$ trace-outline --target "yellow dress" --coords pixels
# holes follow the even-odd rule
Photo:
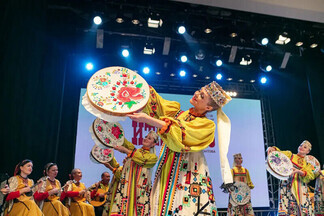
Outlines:
[[[242,182],[246,183],[249,187],[251,189],[255,188],[254,187],[249,174],[249,171],[245,168],[241,166],[240,167],[236,166],[231,169],[231,172],[234,180],[234,182]],[[248,203],[244,205],[240,205],[234,206],[229,202],[228,207],[228,211],[227,215],[235,216],[236,215],[254,215],[254,212],[252,206],[251,201],[250,199]]]
[[[123,167],[119,183],[113,204],[111,212],[111,216],[117,216],[121,215],[134,216],[134,215],[139,216],[149,215],[150,211],[150,206],[149,199],[151,188],[151,168],[155,165],[157,161],[157,157],[154,153],[150,153],[150,150],[142,148],[137,150],[132,143],[125,139],[123,146],[132,151],[128,156]]]
[[[86,200],[87,199],[82,196],[78,196],[76,197],[72,197],[71,200],[70,208],[71,216],[95,216],[94,209],[95,208],[91,205],[85,202]],[[78,186],[74,183],[72,183],[72,191],[77,192],[84,190],[86,190],[86,188],[84,184],[80,182]]]
[[[308,190],[307,185],[310,181],[315,179],[315,175],[314,175],[312,170],[312,166],[306,162],[305,158],[293,153],[289,151],[280,151],[280,148],[275,147],[277,151],[279,151],[286,155],[290,160],[295,168],[300,170],[304,172],[304,175],[295,174],[288,179],[284,181],[280,181],[279,190],[280,188],[278,211],[278,215],[314,215],[314,210],[312,206]]]
[[[190,216],[197,214],[195,213],[203,214],[218,215],[214,197],[210,175],[206,160],[202,150],[208,147],[214,141],[215,123],[204,116],[199,116],[191,110],[183,111],[180,110],[180,104],[174,101],[168,101],[164,99],[150,86],[150,97],[148,103],[142,111],[153,117],[165,121],[168,126],[161,129],[158,132],[164,144],[161,149],[157,170],[150,197],[151,211],[151,215],[155,216],[160,215],[176,214]]]
[[[8,209],[7,207],[4,214],[4,215],[9,216],[43,216],[42,212],[34,201],[33,196],[29,196],[25,194],[22,194],[17,198],[13,200],[10,200]],[[34,185],[34,184],[33,180],[29,179],[26,180],[19,176],[14,176],[9,179],[9,184],[10,192],[18,191],[19,190],[27,186],[26,185],[26,184],[30,187]]]
[[[41,200],[40,204],[39,204],[45,216],[55,216],[53,215],[62,216],[69,216],[70,214],[69,209],[63,205],[61,201],[60,200],[60,195],[61,193],[57,194],[54,194],[50,196],[49,196],[42,202]],[[55,188],[57,188],[61,189],[61,185],[59,181],[56,178],[55,181],[55,185],[52,185],[50,181],[47,179],[42,188],[40,192],[43,193],[47,192]]]

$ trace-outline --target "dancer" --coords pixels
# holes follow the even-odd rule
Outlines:
[[[285,154],[290,159],[293,164],[293,171],[289,179],[290,180],[280,181],[280,189],[278,211],[278,215],[314,215],[314,213],[308,191],[307,187],[307,183],[314,179],[315,177],[312,171],[312,166],[306,162],[305,157],[311,150],[312,146],[309,141],[305,140],[300,145],[298,148],[298,153],[294,154],[290,151],[282,151],[276,147],[269,147],[267,151],[269,155],[273,151],[279,151]]]
[[[154,131],[150,131],[147,135],[143,140],[143,147],[137,150],[134,145],[125,139],[123,145],[114,147],[114,149],[126,154],[127,154],[124,164],[119,183],[112,208],[111,212],[111,216],[128,215],[126,216],[143,215],[149,215],[150,211],[150,206],[149,199],[151,188],[151,175],[152,177],[151,168],[157,163],[157,157],[155,153],[155,146],[158,142],[158,135]]]
[[[102,216],[104,208],[104,205],[107,201],[107,195],[109,188],[110,174],[107,172],[103,172],[101,175],[101,181],[98,182],[94,184],[90,187],[91,195],[91,200],[92,198],[91,204],[94,206],[95,210],[95,215],[98,216]]]
[[[8,201],[8,206],[5,210],[4,215],[9,216],[43,216],[43,214],[35,202],[33,198],[33,193],[37,190],[35,185],[33,181],[27,177],[32,173],[33,167],[33,163],[30,159],[26,159],[17,164],[15,169],[14,176],[9,179],[9,184],[10,192],[5,200]]]
[[[46,176],[46,178],[45,182],[41,185],[40,185],[39,189],[34,195],[35,199],[39,202],[38,204],[40,208],[43,212],[45,216],[50,216],[54,215],[61,216],[69,216],[70,214],[69,209],[64,206],[60,200],[61,192],[61,185],[59,181],[60,180],[55,179],[58,173],[58,166],[54,163],[49,163],[45,165],[44,170],[44,176]]]
[[[186,111],[181,111],[179,102],[172,101],[168,101],[164,99],[150,86],[150,97],[147,105],[143,110],[144,113],[136,113],[128,115],[132,120],[146,123],[159,129],[159,134],[164,144],[161,149],[156,176],[152,189],[151,198],[151,215],[187,215],[185,216],[205,214],[217,215],[217,211],[209,171],[205,157],[202,151],[210,145],[214,140],[215,126],[214,122],[206,118],[206,113],[210,111],[217,110],[217,117],[219,144],[221,167],[221,171],[225,189],[232,185],[233,181],[227,156],[230,134],[230,121],[221,108],[232,99],[225,92],[215,81],[205,86],[195,93],[190,101],[193,107]]]
[[[250,178],[249,172],[246,168],[242,167],[243,159],[240,153],[233,155],[234,159],[233,167],[231,170],[233,177],[234,182],[242,182],[246,183],[249,187],[251,189],[255,188]],[[228,211],[227,215],[236,216],[244,216],[248,215],[250,216],[254,215],[253,209],[252,207],[251,200],[249,200],[249,202],[244,205],[240,205],[234,206],[229,202],[228,207]]]
[[[314,199],[315,198],[314,202],[315,210],[315,214],[316,216],[320,216],[324,215],[324,167],[323,165],[323,170],[321,170],[317,173],[315,174],[316,178],[315,191]]]
[[[80,169],[76,168],[71,171],[71,176],[73,181],[69,186],[66,192],[62,192],[61,199],[64,199],[65,197],[69,197],[69,200],[67,204],[69,207],[71,214],[71,216],[95,216],[94,207],[86,202],[87,189],[84,184],[79,181],[82,179],[82,173]]]
[[[104,210],[102,216],[110,216],[113,204],[115,201],[115,197],[116,193],[119,183],[123,167],[119,165],[119,164],[114,157],[110,162],[103,164],[112,171],[114,175],[113,174],[113,178],[109,186],[107,197],[107,201],[105,205],[104,206]]]

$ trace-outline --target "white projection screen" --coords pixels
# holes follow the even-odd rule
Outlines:
[[[263,132],[261,114],[261,105],[259,100],[245,99],[234,98],[231,102],[226,105],[223,109],[230,119],[232,128],[231,133],[231,138],[228,156],[231,167],[233,163],[233,154],[241,153],[243,157],[243,166],[249,170],[252,182],[256,187],[251,191],[252,203],[252,207],[269,207],[269,200],[265,162]],[[85,93],[87,89],[81,89],[79,108],[76,143],[75,154],[75,168],[80,168],[83,173],[83,177],[81,181],[88,187],[92,184],[100,180],[101,173],[105,171],[111,172],[103,165],[93,163],[89,158],[90,151],[94,143],[89,132],[89,128],[96,116],[94,116],[85,110],[81,103],[82,97]],[[210,170],[216,202],[217,208],[227,208],[228,202],[228,194],[223,193],[219,187],[222,184],[217,139],[217,128],[215,134],[215,143],[211,144],[204,152]],[[125,138],[141,148],[141,141],[152,128],[147,125],[133,122],[129,118],[120,122],[125,132]],[[192,106],[189,102],[192,95],[160,94],[164,99],[178,101],[181,105],[182,110],[187,110]],[[126,155],[115,151],[116,160],[121,164]],[[208,114],[208,118],[216,122],[216,111]],[[160,146],[156,146],[157,154],[160,150]],[[152,171],[154,177],[156,165]]]

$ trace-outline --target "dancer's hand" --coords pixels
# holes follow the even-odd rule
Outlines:
[[[302,176],[304,175],[304,172],[300,170],[293,167],[293,171],[291,175],[292,176],[297,173],[298,174]]]
[[[114,169],[110,163],[108,162],[103,164],[105,165],[105,166],[112,171]]]
[[[273,147],[268,147],[267,152],[268,155],[272,152],[277,150]]]
[[[1,188],[1,193],[4,195],[8,194],[10,191],[8,184],[7,186],[6,184],[4,188]]]
[[[148,121],[151,117],[144,113],[140,112],[141,113],[135,113],[126,115],[130,118],[130,119],[134,121],[139,122],[147,123]]]
[[[48,192],[50,194],[48,195],[58,194],[60,190],[57,188],[55,188],[53,189]]]

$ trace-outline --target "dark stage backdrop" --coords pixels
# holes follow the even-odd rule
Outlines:
[[[77,33],[73,16],[70,20],[64,20],[47,7],[47,1],[36,1],[14,0],[1,2],[1,24],[0,45],[1,96],[2,102],[0,107],[1,113],[1,124],[0,133],[2,141],[1,143],[0,172],[7,172],[12,175],[15,164],[26,157],[34,160],[34,171],[30,178],[38,179],[42,174],[43,166],[50,161],[58,163],[60,172],[58,178],[64,181],[68,178],[68,174],[73,167],[80,88],[85,86],[84,75],[80,74],[80,67],[81,63],[76,56],[83,52],[88,52],[84,48],[80,48],[80,43],[87,43]],[[323,72],[323,53],[315,56],[304,53],[304,57],[294,57],[289,60],[290,67],[285,72],[275,72],[269,75],[272,81],[263,90],[270,98],[277,147],[297,152],[297,147],[304,139],[308,139],[313,145],[312,154],[324,163],[324,118],[323,85],[324,81]],[[88,46],[94,47],[95,43]]]

